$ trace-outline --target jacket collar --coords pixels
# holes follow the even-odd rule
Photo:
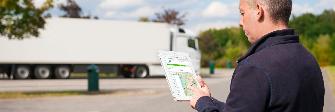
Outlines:
[[[282,30],[277,30],[272,32],[265,35],[260,39],[253,44],[249,49],[247,53],[245,55],[238,59],[237,63],[241,62],[243,60],[249,56],[267,47],[273,46],[274,45],[290,43],[297,43],[299,42],[299,38],[295,33],[293,29],[284,29]]]

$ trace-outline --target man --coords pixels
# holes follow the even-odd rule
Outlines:
[[[322,112],[324,100],[324,85],[321,71],[319,66],[314,58],[299,42],[299,40],[293,29],[288,29],[288,23],[292,7],[292,0],[240,0],[240,11],[241,17],[240,24],[252,45],[247,54],[238,60],[238,65],[232,77],[230,91],[226,103],[218,101],[210,96],[209,88],[204,81],[200,79],[201,88],[191,88],[195,95],[190,101],[191,106],[200,112]]]

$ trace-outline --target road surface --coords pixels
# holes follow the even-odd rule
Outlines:
[[[100,88],[103,90],[117,91],[126,89],[130,91],[101,95],[86,95],[74,96],[52,97],[31,98],[15,99],[0,99],[0,108],[1,112],[135,112],[195,112],[189,105],[188,102],[179,102],[173,101],[165,78],[150,78],[148,79],[104,79],[100,80]],[[49,91],[72,90],[87,90],[87,81],[84,79],[72,79],[70,80],[0,80],[0,91],[42,91],[46,90]],[[217,74],[205,79],[211,89],[212,96],[224,102],[229,92],[229,88],[232,71],[225,71],[223,72],[217,72]],[[326,78],[326,94],[324,112],[334,112],[334,98],[330,93],[330,89]]]

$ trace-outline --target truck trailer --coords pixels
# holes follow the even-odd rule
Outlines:
[[[116,69],[118,74],[128,78],[132,77],[139,78],[144,78],[150,76],[163,76],[164,72],[160,64],[158,57],[158,50],[185,52],[190,54],[194,68],[198,74],[200,71],[200,54],[197,37],[195,34],[188,30],[175,26],[164,23],[125,21],[103,20],[77,19],[63,18],[51,18],[46,20],[45,28],[40,30],[40,35],[37,37],[31,37],[27,39],[20,40],[14,39],[9,39],[3,36],[0,37],[0,72],[16,79],[25,79],[29,78],[44,79],[52,78],[61,79],[68,79],[76,66],[93,64],[107,66],[112,66]]]

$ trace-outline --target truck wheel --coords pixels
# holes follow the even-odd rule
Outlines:
[[[15,68],[14,78],[17,79],[28,79],[26,78],[30,77],[31,73],[30,68],[29,66],[19,66]]]
[[[71,75],[71,71],[69,66],[60,66],[56,67],[56,68],[54,72],[55,72],[55,77],[58,79],[68,79]]]
[[[51,70],[49,66],[45,66],[44,65],[40,66],[36,66],[34,70],[34,74],[35,78],[40,79],[46,79],[50,77],[51,75]]]
[[[136,78],[144,78],[149,76],[149,71],[147,67],[143,65],[138,65],[140,66],[136,66],[136,70],[134,72]]]

